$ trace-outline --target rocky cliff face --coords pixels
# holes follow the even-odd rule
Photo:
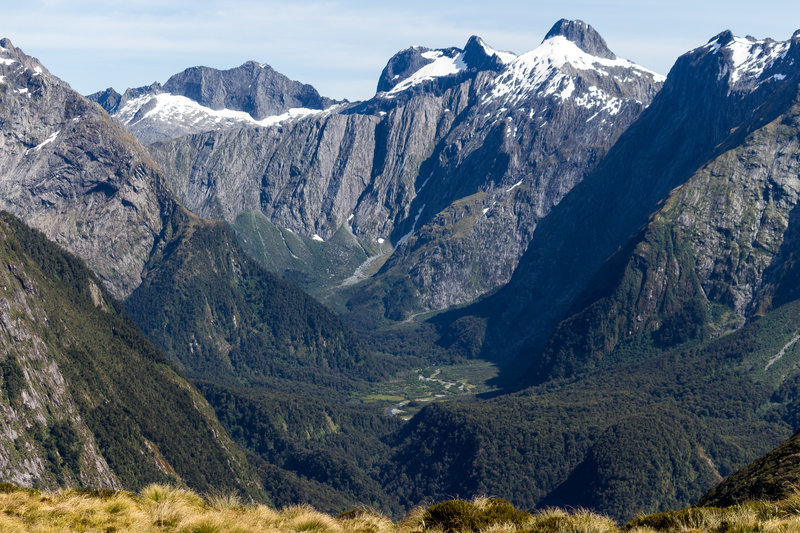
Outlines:
[[[228,437],[200,393],[167,365],[166,360],[126,319],[121,307],[77,258],[66,253],[8,213],[0,214],[0,384],[0,477],[21,486],[52,489],[65,486],[94,488],[135,489],[153,482],[179,481],[204,491],[225,487],[262,499],[263,492],[242,451]],[[200,462],[190,450],[203,450]]]
[[[499,312],[490,325],[489,336],[497,353],[514,354],[514,347],[508,345],[509,331],[526,324],[528,337],[520,356],[539,378],[576,371],[571,365],[593,365],[625,339],[646,333],[658,344],[669,345],[739,325],[753,314],[770,307],[772,295],[792,262],[794,208],[797,203],[797,87],[800,80],[800,34],[785,42],[739,39],[726,32],[677,60],[660,94],[588,178],[569,195],[539,226],[512,282],[486,305]],[[566,314],[570,317],[561,325],[542,355],[541,349],[551,327]]]
[[[11,228],[2,223],[3,268],[0,278],[3,290],[0,314],[3,334],[0,338],[3,356],[0,363],[2,378],[2,402],[0,408],[0,475],[6,480],[20,486],[58,487],[61,483],[92,487],[123,488],[121,483],[100,451],[94,435],[81,415],[64,371],[51,354],[47,336],[39,325],[54,321],[41,302],[44,290],[28,263],[29,259],[15,250],[15,237]],[[45,432],[56,434],[50,443],[43,437]],[[101,288],[95,286],[97,293],[102,295]],[[54,454],[47,446],[56,449]]]
[[[157,83],[144,87],[129,89],[121,95],[111,88],[87,97],[99,104],[127,127],[142,142],[146,144],[199,132],[246,126],[269,125],[307,115],[335,105],[335,101],[321,96],[312,86],[292,80],[275,71],[268,65],[249,61],[238,67],[226,71],[205,67],[193,67],[171,77],[163,86]]]
[[[97,106],[76,93],[65,83],[52,76],[37,60],[26,55],[5,39],[0,42],[0,201],[0,207],[22,217],[27,223],[40,229],[51,239],[85,259],[117,297],[126,296],[140,283],[142,269],[162,229],[161,217],[170,207],[169,193],[161,186],[152,159],[139,143]]]
[[[424,171],[430,179],[425,190],[418,191],[411,212],[422,214],[416,230],[388,261],[383,272],[407,282],[416,302],[407,311],[394,304],[387,312],[397,317],[414,308],[439,309],[468,301],[508,281],[539,220],[594,166],[618,137],[648,104],[658,87],[660,78],[596,46],[583,49],[579,46],[586,40],[603,44],[602,38],[584,23],[558,23],[540,47],[517,58],[483,87],[475,101],[435,150]],[[576,43],[559,33],[562,29],[577,25],[584,40],[572,35]],[[412,231],[413,225],[406,221],[397,234]]]
[[[326,240],[344,225],[372,253],[392,254],[370,290],[383,295],[386,316],[403,317],[413,310],[438,309],[470,300],[508,280],[538,221],[584,176],[647,105],[660,86],[661,77],[613,55],[598,34],[585,23],[561,21],[538,49],[520,56],[494,50],[474,36],[463,49],[408,49],[392,58],[382,73],[375,98],[272,129],[240,129],[211,132],[153,145],[151,151],[168,176],[174,192],[191,209],[204,216],[221,217],[232,223],[241,212],[260,211],[275,225]],[[410,287],[402,301],[386,296],[385,288],[406,280]]]

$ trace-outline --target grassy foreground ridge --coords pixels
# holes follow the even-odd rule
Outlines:
[[[138,493],[118,491],[92,491],[68,489],[50,492],[19,488],[0,483],[0,531],[9,533],[38,532],[109,532],[173,531],[192,533],[253,532],[257,531],[330,533],[501,532],[598,532],[779,532],[800,531],[800,492],[777,502],[755,501],[724,508],[692,508],[640,517],[622,526],[609,518],[584,510],[566,511],[554,508],[543,510],[532,514],[516,509],[503,499],[479,498],[471,501],[453,500],[413,510],[401,521],[395,522],[371,510],[355,509],[336,517],[321,513],[306,505],[288,506],[279,511],[263,505],[244,504],[237,497],[226,495],[203,497],[191,491],[162,485],[150,485]]]

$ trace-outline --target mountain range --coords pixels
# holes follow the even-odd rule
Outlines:
[[[797,206],[800,189],[800,31],[786,41],[735,37],[726,31],[679,57],[666,78],[615,55],[594,28],[580,21],[560,20],[538,48],[520,55],[499,51],[473,35],[463,48],[408,48],[389,59],[371,100],[339,103],[254,61],[226,71],[195,67],[148,87],[80,96],[7,40],[0,41],[0,198],[4,272],[0,471],[5,479],[27,486],[137,487],[167,478],[203,491],[218,486],[278,504],[304,500],[331,511],[362,503],[394,513],[433,499],[491,493],[524,507],[581,506],[622,518],[684,506],[797,430],[798,337]],[[720,486],[720,494],[774,495],[774,489],[752,490],[755,466]]]
[[[508,281],[538,222],[588,171],[651,100],[664,78],[615,56],[592,27],[564,20],[552,28],[540,48],[520,56],[494,50],[478,37],[471,37],[463,49],[408,49],[393,56],[382,73],[374,99],[342,105],[300,120],[286,122],[271,128],[221,128],[150,145],[150,150],[180,201],[198,215],[223,219],[239,227],[247,225],[249,244],[264,241],[266,249],[253,253],[256,258],[282,254],[287,258],[272,265],[287,276],[315,290],[318,296],[349,288],[367,269],[385,263],[368,287],[386,317],[405,319],[409,314],[464,303]],[[344,252],[363,261],[362,270],[351,269],[320,281],[285,241],[290,231],[324,243],[340,232],[351,242]],[[587,38],[569,40],[573,32]],[[125,123],[128,115],[115,114]]]

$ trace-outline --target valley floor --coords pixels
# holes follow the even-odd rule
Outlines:
[[[497,377],[499,370],[495,364],[485,361],[470,361],[465,363],[445,365],[438,365],[422,368],[417,368],[401,372],[388,381],[374,383],[366,393],[357,395],[356,399],[364,403],[376,405],[387,416],[395,416],[407,421],[428,403],[460,399],[478,394],[492,392],[497,389],[487,383]]]
[[[272,532],[357,533],[490,532],[585,532],[608,533],[626,531],[643,532],[774,532],[800,531],[800,493],[778,502],[752,502],[726,508],[693,508],[641,517],[623,526],[604,516],[581,510],[568,512],[558,509],[549,509],[532,514],[514,508],[504,500],[481,498],[472,501],[454,500],[411,511],[401,522],[394,522],[368,509],[355,509],[334,518],[305,505],[288,506],[279,511],[263,505],[243,504],[238,498],[228,495],[204,497],[186,490],[153,484],[137,494],[126,492],[73,490],[67,489],[49,493],[0,484],[0,531],[11,533],[36,532],[124,532],[165,531],[207,533],[268,531]]]

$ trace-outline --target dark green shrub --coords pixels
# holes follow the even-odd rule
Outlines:
[[[529,513],[516,509],[505,499],[493,498],[485,501],[484,506],[463,500],[451,500],[434,505],[428,508],[423,517],[426,529],[440,527],[447,532],[479,531],[491,525],[501,523],[510,523],[519,526],[530,517]]]
[[[0,362],[0,382],[7,395],[9,403],[14,403],[19,397],[26,384],[25,376],[22,369],[13,354],[8,354],[7,358]]]

